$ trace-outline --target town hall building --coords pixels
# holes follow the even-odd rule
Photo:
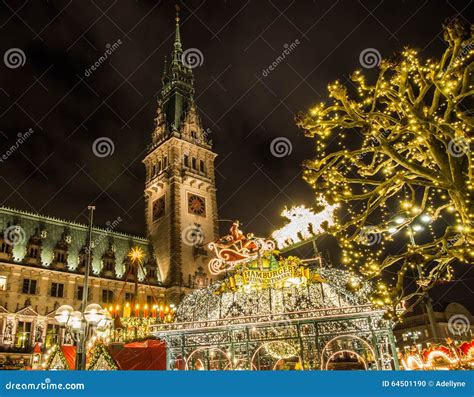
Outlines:
[[[205,269],[209,259],[206,244],[217,239],[218,229],[214,161],[217,156],[201,123],[194,98],[194,78],[191,68],[184,62],[178,17],[177,16],[175,39],[170,61],[165,67],[162,80],[163,85],[158,97],[156,116],[147,153],[143,161],[146,169],[145,202],[146,238],[123,234],[115,227],[99,228],[93,226],[91,244],[91,269],[89,281],[89,303],[97,303],[106,308],[132,301],[150,305],[154,302],[179,302],[188,291],[208,286],[211,280]],[[87,262],[88,226],[39,214],[29,213],[6,207],[0,207],[0,366],[7,356],[9,360],[28,359],[28,351],[37,343],[52,346],[65,335],[54,318],[55,310],[62,305],[71,305],[76,311],[80,308],[83,290],[84,271]],[[140,269],[135,269],[128,255],[131,247],[139,247],[145,255]]]

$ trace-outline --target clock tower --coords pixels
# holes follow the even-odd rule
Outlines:
[[[180,35],[179,18],[177,14],[175,39],[170,63],[165,65],[162,81],[163,85],[158,97],[156,117],[150,145],[146,156],[143,161],[146,168],[145,199],[145,212],[148,236],[154,248],[163,284],[169,288],[172,296],[180,294],[188,288],[197,288],[206,286],[210,282],[206,273],[208,259],[207,243],[215,240],[218,234],[216,194],[214,167],[215,154],[212,150],[211,142],[202,126],[194,99],[194,78],[191,68],[183,60],[183,52]]]

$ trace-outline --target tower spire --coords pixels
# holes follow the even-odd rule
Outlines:
[[[182,51],[181,39],[180,34],[180,28],[179,21],[180,23],[180,18],[179,14],[180,8],[178,4],[175,5],[176,13],[175,21],[176,23],[175,32],[174,51],[175,59],[177,55],[181,55]]]
[[[162,80],[163,85],[158,98],[159,113],[163,115],[160,119],[163,123],[159,126],[160,134],[160,139],[165,138],[180,131],[188,113],[192,110],[192,106],[194,102],[194,89],[193,85],[194,79],[191,69],[182,61],[183,53],[180,30],[180,7],[176,3],[175,28],[175,35],[174,42],[169,62],[165,64]]]

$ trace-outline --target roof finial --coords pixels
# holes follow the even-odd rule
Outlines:
[[[177,24],[178,24],[180,20],[179,13],[180,9],[179,4],[175,4],[176,14],[175,20]]]
[[[178,59],[180,54],[177,54],[177,52],[181,51],[181,47],[180,30],[179,23],[180,19],[179,14],[180,8],[178,4],[175,4],[176,14],[176,15],[175,19],[176,23],[175,42],[174,45],[175,50],[173,58]]]

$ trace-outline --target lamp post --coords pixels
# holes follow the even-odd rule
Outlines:
[[[412,225],[411,223],[406,223],[406,219],[402,216],[398,216],[394,218],[395,226],[389,227],[388,231],[393,234],[394,234],[404,227],[407,227],[407,232],[410,242],[412,246],[416,246],[416,242],[414,236],[415,232],[418,232],[424,230],[424,228],[421,223],[416,223]],[[438,335],[432,303],[431,297],[427,293],[424,299],[425,306],[428,317],[428,320],[432,336],[435,341],[438,340]],[[427,224],[431,222],[432,220],[431,216],[427,214],[421,214],[418,218],[421,222]],[[420,281],[423,277],[423,271],[419,263],[416,263],[416,268]]]
[[[95,209],[95,206],[91,205],[89,207],[88,205],[89,215],[88,244],[87,261],[85,268],[85,272],[83,286],[83,292],[81,308],[82,318],[82,325],[81,329],[84,330],[80,334],[79,340],[77,345],[76,362],[76,369],[81,370],[85,370],[85,345],[86,333],[88,330],[87,323],[85,320],[85,310],[87,305],[88,299],[88,280],[90,272],[91,264],[92,238],[93,213]]]
[[[72,331],[71,333],[77,344],[75,370],[84,370],[86,362],[85,342],[89,331],[89,324],[94,325],[98,323],[104,316],[102,308],[98,305],[94,304],[88,305],[88,281],[91,267],[92,237],[93,213],[96,206],[88,205],[89,214],[88,239],[87,258],[84,275],[82,301],[80,311],[73,311],[71,306],[65,305],[60,307],[56,313],[56,318],[59,323],[66,326]]]
[[[89,304],[84,311],[75,311],[71,306],[67,305],[60,306],[55,313],[55,318],[61,326],[64,326],[70,333],[77,346],[75,370],[85,370],[85,342],[91,328],[95,326],[101,326],[104,328],[108,327],[111,323],[111,319],[104,311],[100,305],[96,304]],[[82,343],[82,351],[80,349]]]

